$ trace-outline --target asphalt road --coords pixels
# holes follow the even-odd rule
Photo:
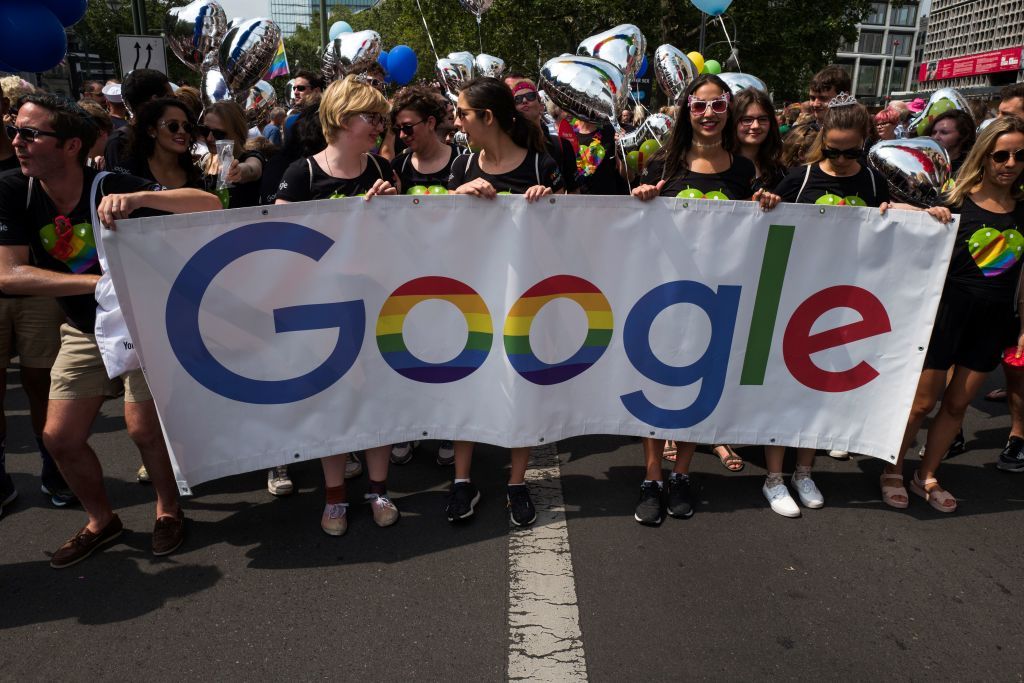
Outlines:
[[[38,491],[38,459],[16,373],[10,373],[8,465],[21,495],[0,520],[0,680],[166,680],[197,677],[213,680],[317,679],[356,680],[503,680],[509,674],[510,537],[504,502],[507,452],[484,448],[474,464],[474,479],[485,495],[475,521],[451,527],[442,513],[450,470],[433,464],[433,444],[426,443],[410,465],[392,468],[391,489],[404,517],[394,528],[376,529],[366,508],[354,507],[349,533],[341,538],[326,537],[317,526],[322,503],[321,475],[316,461],[291,467],[298,493],[282,500],[267,495],[263,472],[203,484],[186,504],[190,534],[182,551],[163,559],[148,555],[152,490],[133,481],[138,462],[115,401],[106,405],[92,441],[104,464],[108,489],[130,533],[118,544],[71,569],[50,570],[48,555],[85,522],[80,508],[53,510]],[[642,473],[640,443],[620,437],[571,439],[558,445],[580,640],[578,669],[592,681],[793,679],[1020,680],[1024,675],[1020,573],[1024,478],[998,472],[991,466],[1009,427],[1004,405],[977,401],[967,418],[968,452],[945,463],[941,479],[962,501],[957,514],[943,517],[915,498],[907,512],[883,507],[876,480],[883,463],[863,457],[840,462],[819,456],[816,478],[828,505],[794,520],[774,515],[760,495],[764,461],[758,449],[740,449],[749,462],[739,474],[728,473],[711,455],[698,455],[694,465],[702,504],[691,520],[668,520],[659,528],[642,528],[631,519]],[[515,532],[518,544],[530,548],[531,532]],[[361,494],[365,476],[350,491]]]

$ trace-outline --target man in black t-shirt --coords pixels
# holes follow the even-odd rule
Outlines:
[[[161,191],[149,181],[125,175],[108,175],[93,187],[98,172],[85,166],[87,154],[98,132],[87,113],[68,99],[42,95],[25,97],[19,109],[13,143],[23,173],[0,178],[0,289],[8,294],[56,297],[69,322],[61,327],[61,347],[51,373],[50,398],[43,439],[67,482],[88,513],[88,524],[54,553],[50,565],[60,569],[79,562],[120,535],[123,526],[107,500],[99,459],[87,442],[92,425],[105,399],[125,393],[125,424],[147,467],[157,496],[157,519],[153,536],[153,553],[160,556],[174,551],[183,541],[184,520],[168,455],[154,405],[140,370],[109,380],[95,340],[95,288],[101,274],[92,237],[93,205],[101,222],[113,229],[117,219],[130,217],[140,209],[165,213],[216,210],[221,206],[216,196],[194,189]]]
[[[0,173],[18,168],[18,162],[12,145],[5,128],[0,133]],[[0,120],[5,119],[9,112],[10,108],[10,101],[5,95],[1,84],[0,86]]]
[[[116,128],[109,137],[104,153],[105,160],[104,167],[108,171],[120,173],[130,173],[123,160],[128,152],[134,130],[134,116],[144,104],[154,99],[173,96],[173,91],[166,74],[150,69],[137,69],[128,74],[121,86],[120,93],[123,101],[132,114],[133,120],[128,126]]]

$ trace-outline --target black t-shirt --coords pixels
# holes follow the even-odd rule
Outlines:
[[[0,173],[21,168],[16,155],[12,154],[9,158],[0,160]]]
[[[575,191],[577,187],[576,178],[576,155],[572,143],[556,135],[549,134],[545,131],[545,144],[548,155],[554,159],[560,168],[565,190],[570,193]]]
[[[130,150],[133,131],[130,125],[114,129],[108,137],[104,152],[106,171],[125,174],[130,174],[133,169],[126,165],[131,163]]]
[[[321,169],[313,157],[307,157],[296,161],[288,167],[278,188],[276,198],[291,202],[356,196],[369,190],[379,178],[394,183],[394,174],[387,160],[379,155],[367,154],[366,168],[359,176],[349,179],[331,176]]]
[[[630,193],[625,179],[618,173],[615,156],[616,152],[615,131],[609,124],[592,133],[582,133],[577,131],[578,150],[576,154],[576,189],[582,194],[605,195],[622,195]]]
[[[229,203],[227,208],[242,208],[260,205],[260,197],[262,176],[251,182],[235,185],[228,188]],[[212,193],[216,193],[217,175],[204,175],[202,179],[202,189]],[[266,161],[262,153],[255,151],[244,151],[238,159],[239,163],[243,163],[252,158],[260,159],[261,165],[266,166]]]
[[[838,203],[840,199],[847,205],[877,207],[890,200],[887,182],[878,172],[862,164],[860,171],[852,176],[840,177],[829,175],[820,168],[820,163],[796,167],[777,185],[775,191],[785,202],[809,204],[819,203],[826,204]],[[831,195],[830,200],[818,201],[827,195]]]
[[[665,179],[666,183],[662,188],[659,196],[676,197],[680,192],[692,189],[701,194],[712,194],[709,198],[722,199],[739,200],[749,200],[753,194],[753,188],[756,172],[753,162],[740,155],[732,155],[732,162],[729,168],[722,172],[709,174],[695,172],[687,168],[682,168],[671,178],[664,178],[665,168],[664,158],[659,156],[652,159],[640,175],[639,182],[643,184],[656,185],[660,180]]]
[[[405,152],[395,157],[391,163],[391,167],[399,181],[402,193],[408,193],[409,189],[415,186],[421,186],[428,187],[438,185],[446,187],[453,162],[460,154],[457,148],[453,145],[448,145],[450,153],[448,160],[444,167],[433,173],[422,173],[416,169],[412,157],[412,151],[407,148]]]
[[[478,178],[486,179],[499,193],[523,194],[531,187],[542,184],[556,192],[564,188],[561,173],[555,161],[548,155],[529,150],[521,164],[513,170],[499,175],[494,175],[481,171],[479,164],[479,157],[476,153],[457,157],[452,166],[447,185],[449,191],[453,191],[465,183]]]
[[[39,182],[33,181],[29,200],[29,179],[19,173],[0,178],[0,246],[29,246],[31,263],[37,267],[61,273],[101,274],[94,241],[91,220],[92,208],[104,195],[163,189],[151,181],[123,174],[108,175],[102,180],[96,197],[88,197],[97,171],[85,168],[81,197],[73,211],[68,216],[60,216]],[[95,325],[95,298],[91,293],[57,298],[70,323],[79,330],[92,335]],[[150,209],[133,212],[133,218],[160,214]]]
[[[968,197],[964,201],[960,214],[960,220],[947,278],[948,282],[980,298],[995,301],[1004,301],[1012,305],[1022,264],[1021,259],[1024,254],[1024,201],[1018,201],[1013,212],[1006,214],[992,212],[979,207]]]

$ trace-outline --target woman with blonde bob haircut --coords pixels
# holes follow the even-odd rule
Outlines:
[[[1024,327],[1015,313],[1024,305],[1018,285],[1024,251],[1024,193],[1020,186],[1024,162],[1024,120],[1014,117],[997,119],[984,130],[962,166],[954,189],[947,195],[947,205],[960,213],[960,222],[930,342],[897,464],[886,466],[882,479],[883,498],[890,507],[906,508],[910,502],[903,484],[903,460],[926,416],[940,400],[941,405],[929,428],[923,457],[911,480],[910,490],[939,512],[950,513],[957,509],[957,499],[939,485],[934,474],[961,425],[967,406],[982,386],[988,373],[998,367],[1008,346],[1019,359],[1024,353]],[[1024,468],[1024,463],[1000,456],[997,468],[1014,471]],[[954,369],[947,385],[947,371]]]
[[[392,168],[387,160],[371,152],[388,119],[389,105],[379,91],[353,76],[331,83],[321,99],[319,115],[327,145],[322,151],[294,162],[286,171],[277,192],[276,204],[362,195],[368,202],[374,195],[397,195]],[[337,536],[344,534],[348,526],[348,500],[344,477],[347,453],[321,458],[325,479],[326,503],[321,520],[321,528],[327,534]],[[399,511],[387,495],[386,483],[391,445],[366,449],[366,461],[370,479],[369,492],[364,497],[369,501],[375,523],[383,528],[399,521]]]

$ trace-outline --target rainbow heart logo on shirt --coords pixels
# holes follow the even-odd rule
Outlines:
[[[86,222],[72,225],[70,220],[64,216],[57,216],[54,222],[40,229],[39,234],[42,245],[51,256],[64,263],[73,273],[80,274],[86,272],[98,262],[92,226]]]
[[[968,241],[969,250],[975,262],[985,277],[995,277],[1012,268],[1019,259],[1024,251],[1024,237],[1015,229],[1009,229],[1001,232],[994,227],[984,226],[973,234]]]

